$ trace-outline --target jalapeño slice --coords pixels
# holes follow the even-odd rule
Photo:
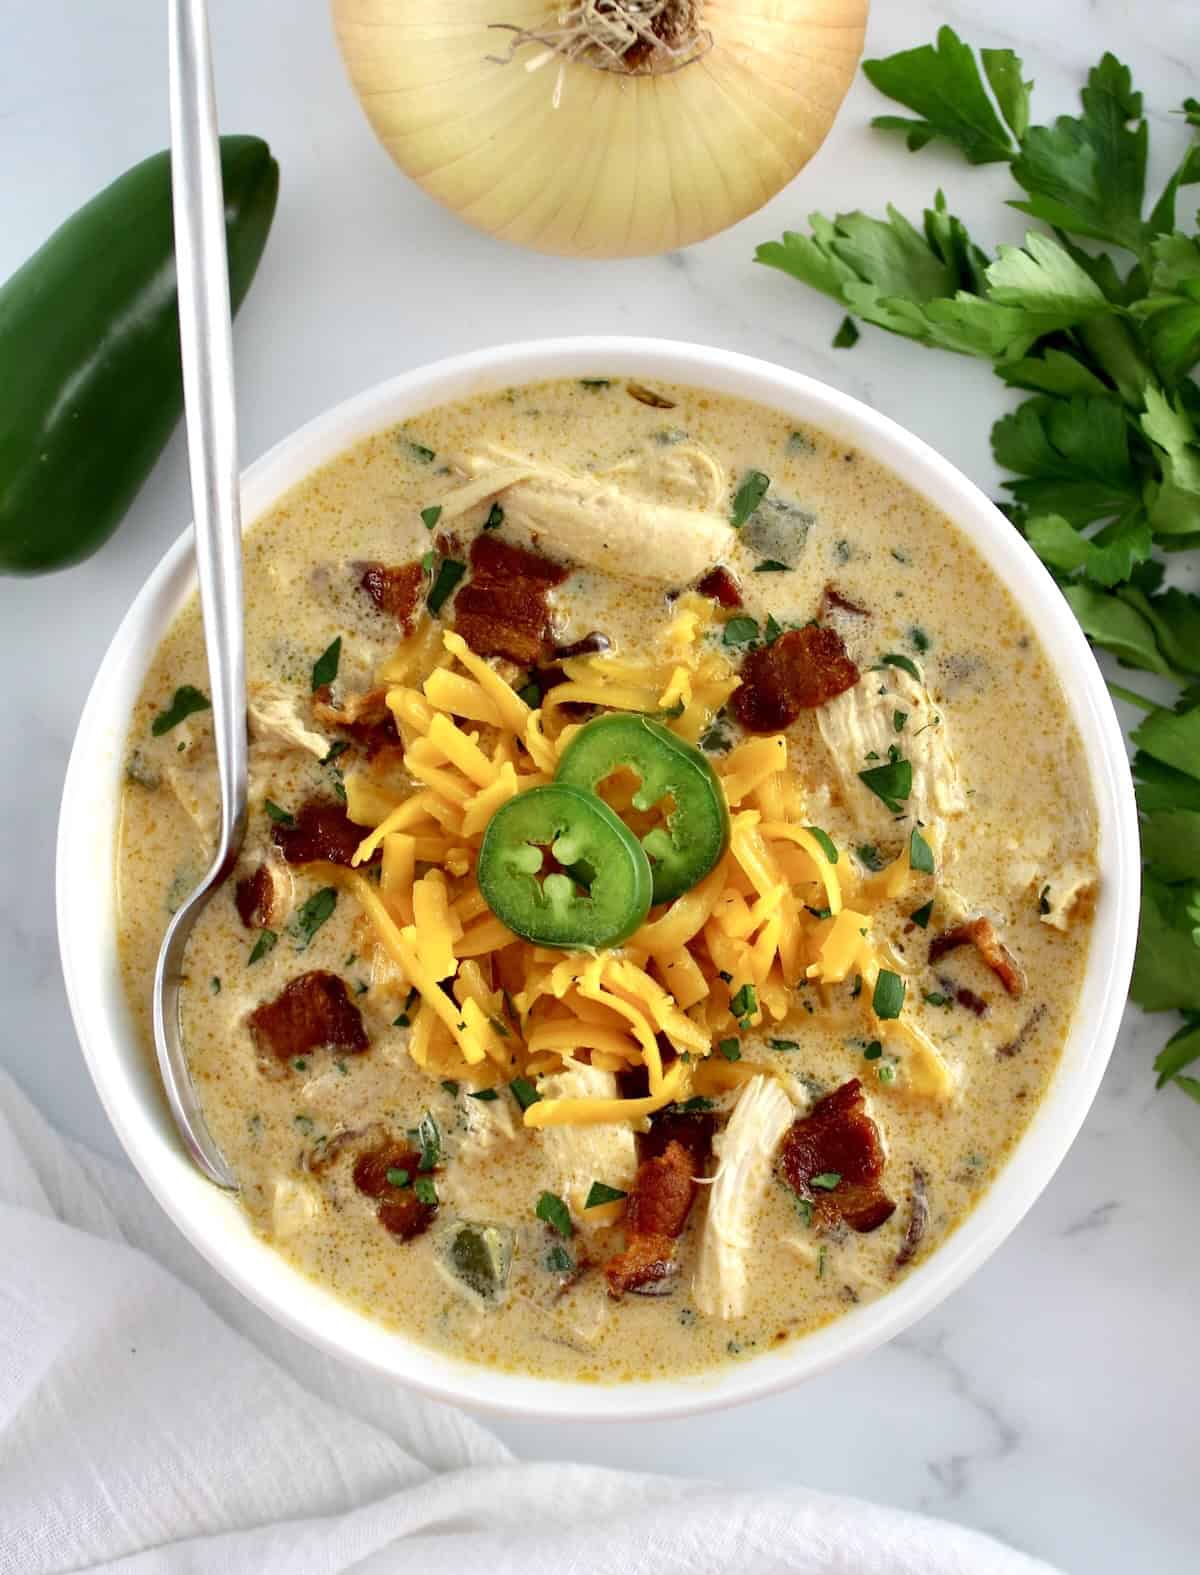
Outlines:
[[[477,865],[477,881],[490,908],[507,926],[524,939],[548,947],[591,949],[613,946],[628,938],[643,922],[651,905],[652,877],[646,853],[632,833],[599,797],[558,782],[531,789],[510,800],[494,814],[484,834]]]
[[[728,811],[720,783],[705,757],[660,724],[635,713],[605,715],[583,726],[563,752],[555,781],[594,792],[604,780],[622,768],[630,768],[641,780],[632,802],[637,811],[645,811],[669,799],[664,825],[652,829],[641,839],[653,873],[653,903],[668,902],[695,886],[716,865],[726,847],[729,831]]]

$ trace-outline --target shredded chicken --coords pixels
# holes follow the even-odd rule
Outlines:
[[[301,710],[301,698],[277,684],[264,682],[250,685],[248,693],[248,716],[251,740],[263,750],[278,753],[297,749],[309,752],[319,759],[323,759],[329,754],[330,742],[328,738],[310,728]]]
[[[469,1161],[489,1153],[499,1145],[512,1142],[516,1135],[511,1097],[487,1101],[466,1097],[462,1102],[467,1137],[459,1149],[459,1158]]]
[[[544,1153],[558,1181],[557,1190],[567,1203],[575,1220],[588,1224],[583,1205],[594,1180],[624,1191],[631,1190],[637,1168],[636,1141],[631,1127],[620,1122],[578,1126],[562,1125],[543,1128],[540,1134]],[[542,1078],[539,1089],[544,1098],[616,1098],[619,1092],[614,1074],[576,1062],[567,1069]]]
[[[774,1155],[796,1114],[792,1102],[774,1078],[759,1075],[745,1084],[725,1132],[713,1142],[719,1161],[718,1174],[708,1194],[708,1204],[693,1289],[696,1305],[704,1315],[728,1319],[743,1315],[749,1278],[747,1260],[752,1243],[749,1220],[770,1179]]]
[[[500,500],[505,514],[505,527],[546,543],[577,563],[620,572],[623,576],[677,585],[697,578],[726,554],[734,532],[721,505],[727,485],[719,464],[696,444],[682,444],[622,464],[603,474],[580,473],[537,462],[492,444],[457,458],[455,465],[467,480],[441,499],[443,527],[485,502]]]
[[[321,1199],[317,1188],[308,1181],[289,1177],[275,1180],[271,1212],[271,1233],[278,1240],[296,1236],[309,1227],[320,1211]]]
[[[893,745],[912,765],[912,791],[904,805],[909,815],[925,824],[925,836],[937,850],[945,834],[945,821],[964,812],[967,802],[954,753],[950,744],[944,710],[934,702],[926,686],[897,667],[865,673],[860,683],[816,710],[818,725],[848,807],[855,813],[863,837],[878,836],[893,819],[884,802],[860,781],[858,773],[887,762]],[[904,713],[904,724],[897,732],[896,713]]]

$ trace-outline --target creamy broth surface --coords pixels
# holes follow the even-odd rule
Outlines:
[[[613,1383],[740,1362],[887,1292],[963,1220],[1008,1159],[1050,1081],[1075,1009],[1087,954],[1095,873],[1095,808],[1081,745],[1035,630],[956,527],[881,467],[826,435],[749,403],[687,387],[655,386],[659,404],[642,403],[621,380],[541,383],[446,406],[363,441],[297,486],[247,534],[248,674],[332,746],[340,735],[309,712],[313,664],[338,636],[342,642],[335,697],[370,691],[400,632],[359,587],[363,563],[406,564],[447,547],[464,560],[489,504],[431,528],[420,516],[464,484],[450,458],[496,448],[577,474],[629,474],[642,496],[687,508],[696,452],[714,461],[723,519],[749,471],[770,477],[770,492],[721,553],[742,591],[736,616],[791,629],[825,615],[860,669],[860,701],[887,708],[897,748],[919,757],[912,722],[923,717],[953,751],[960,804],[924,827],[937,868],[872,910],[879,957],[905,981],[904,1012],[935,1044],[954,1082],[949,1098],[916,1093],[910,1050],[885,1022],[872,1028],[846,988],[798,987],[786,1019],[734,1030],[739,1059],[769,1067],[803,1119],[815,1101],[857,1077],[887,1157],[882,1183],[897,1208],[878,1228],[861,1232],[814,1218],[773,1162],[746,1208],[745,1311],[729,1319],[701,1312],[691,1292],[721,1139],[676,1247],[676,1272],[651,1295],[610,1296],[602,1265],[622,1245],[620,1218],[589,1224],[574,1206],[575,1235],[565,1240],[533,1212],[541,1194],[568,1195],[560,1146],[524,1126],[521,1105],[502,1081],[493,1100],[470,1099],[468,1079],[433,1076],[410,1058],[411,1011],[349,890],[308,940],[296,913],[331,881],[311,866],[275,869],[287,890],[270,947],[236,912],[232,884],[207,907],[190,948],[182,1013],[191,1066],[214,1136],[241,1179],[243,1203],[256,1227],[289,1261],[383,1323],[466,1360],[553,1377]],[[193,601],[161,642],[132,720],[120,831],[119,923],[126,990],[148,1045],[152,971],[166,920],[209,862],[216,804],[211,730],[204,710],[155,737],[151,727],[182,685],[208,690],[198,607]],[[536,544],[571,572],[548,597],[560,646],[601,630],[616,655],[636,659],[672,616],[680,546],[646,511],[638,539],[613,538],[613,561],[576,565],[549,535]],[[840,849],[839,866],[864,881],[906,848],[913,819],[893,816],[844,781],[887,756],[836,762],[832,714],[809,708],[786,731],[806,814]],[[410,1133],[428,1111],[440,1132],[436,1220],[410,1241],[389,1233],[351,1175],[362,1132]],[[266,1067],[248,1032],[247,1016],[312,968],[343,979],[371,1044],[359,1054],[329,1048]],[[252,741],[251,816],[243,870],[268,855],[276,820],[315,796],[336,802],[361,753],[355,744],[328,760],[259,728]],[[493,1302],[465,1287],[447,1260],[447,1233],[464,1218],[512,1233],[505,1293]],[[930,939],[979,914],[989,919],[1024,980],[1012,995],[972,944],[929,961]],[[603,1181],[608,1126],[575,1129],[595,1148],[595,1179]],[[714,753],[744,737],[725,714],[708,742]],[[711,1096],[718,1131],[741,1094],[737,1087]],[[711,635],[736,665],[744,651],[722,643],[723,609]],[[927,710],[914,709],[912,673],[919,673]],[[453,627],[453,597],[440,614]]]

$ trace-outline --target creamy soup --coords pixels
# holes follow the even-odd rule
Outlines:
[[[740,1362],[886,1293],[961,1223],[1008,1159],[1049,1083],[1078,1001],[1096,884],[1094,803],[1080,743],[1034,628],[952,523],[861,453],[767,409],[700,390],[599,378],[530,385],[440,408],[360,443],[295,488],[246,536],[251,770],[250,828],[237,872],[199,921],[187,961],[181,1017],[193,1078],[254,1227],[291,1263],[382,1323],[466,1360],[541,1375],[613,1383]],[[132,720],[120,835],[120,929],[126,990],[148,1038],[153,964],[165,925],[212,854],[216,790],[199,609],[193,602],[161,642]]]

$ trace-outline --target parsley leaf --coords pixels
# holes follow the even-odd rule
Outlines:
[[[313,665],[311,676],[311,688],[313,692],[326,685],[333,683],[339,670],[342,641],[339,635],[331,643]]]
[[[770,478],[760,471],[752,469],[746,472],[737,489],[733,500],[730,517],[732,525],[736,528],[741,528],[760,505],[770,486]]]
[[[585,1210],[621,1200],[627,1197],[627,1193],[597,1180],[593,1180],[585,1201]]]
[[[299,909],[290,928],[299,950],[306,949],[320,928],[333,914],[337,901],[337,890],[333,887],[325,887],[312,894]]]
[[[876,1016],[883,1020],[899,1018],[903,1006],[906,990],[904,981],[898,974],[886,969],[880,969],[874,989],[872,1005]]]
[[[544,1190],[535,1207],[535,1216],[546,1223],[562,1237],[569,1238],[575,1234],[568,1207],[561,1197]]]
[[[903,801],[911,795],[913,775],[911,762],[903,757],[858,773],[858,777],[869,790],[882,800],[892,814],[904,814]]]
[[[170,705],[153,719],[150,730],[154,737],[163,736],[191,715],[211,708],[211,701],[201,691],[190,685],[183,685],[176,689]]]
[[[857,344],[860,338],[859,332],[852,318],[846,315],[832,340],[832,347],[841,349],[852,348]]]
[[[427,597],[426,604],[428,611],[433,615],[437,615],[445,602],[466,573],[466,563],[450,558],[443,558],[440,563],[437,575]]]
[[[916,151],[938,136],[955,144],[973,165],[1004,161],[1012,156],[1012,141],[987,95],[972,48],[962,42],[949,26],[939,29],[935,46],[925,45],[881,59],[863,62],[863,73],[879,91],[910,108],[923,118],[915,122],[891,115],[878,117],[871,122],[875,128],[905,132],[910,150]],[[1009,84],[1010,70],[1005,78],[1005,95],[1016,110],[1018,104]],[[1013,56],[1018,82],[1021,63]]]

